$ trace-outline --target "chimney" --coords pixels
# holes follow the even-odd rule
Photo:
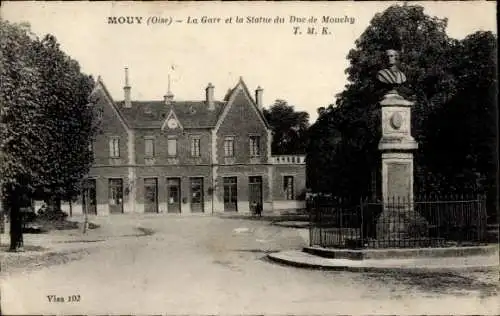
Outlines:
[[[262,97],[263,89],[259,86],[258,86],[255,92],[255,98],[257,106],[260,109],[258,110],[262,110],[263,105],[262,102]]]
[[[170,75],[168,75],[168,90],[166,95],[164,95],[164,101],[166,105],[167,105],[171,104],[172,100],[173,100],[174,96],[171,91],[171,82]]]
[[[209,110],[213,110],[215,109],[214,100],[214,85],[213,87],[212,83],[209,83],[206,89],[206,101]]]
[[[123,89],[124,89],[124,107],[126,108],[130,108],[131,106],[131,88],[129,84],[128,68],[126,66],[125,71],[125,85]]]

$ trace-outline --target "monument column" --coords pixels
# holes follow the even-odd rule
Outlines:
[[[384,203],[393,199],[410,202],[413,202],[413,152],[419,146],[411,135],[411,108],[413,102],[408,101],[395,92],[390,92],[384,96],[384,99],[380,102],[382,114],[382,137],[379,143],[379,149],[382,153],[382,195]]]
[[[380,103],[382,120],[382,136],[378,147],[381,152],[382,158],[382,212],[376,223],[376,237],[379,247],[398,247],[417,246],[414,242],[428,235],[427,222],[414,210],[413,173],[414,168],[413,161],[413,151],[417,149],[418,145],[411,134],[411,109],[413,102],[406,100],[395,89],[406,81],[406,77],[397,66],[399,54],[394,50],[388,50],[389,67],[378,72],[377,79],[384,85],[389,88]]]

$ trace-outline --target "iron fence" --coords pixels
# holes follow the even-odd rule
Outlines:
[[[418,196],[413,199],[401,198],[394,198],[383,201],[375,199],[356,199],[341,197],[331,197],[313,198],[308,201],[308,208],[310,219],[310,245],[315,246],[356,249],[369,248],[439,247],[477,245],[486,241],[486,223],[487,219],[485,197],[477,194],[477,196],[449,196],[445,197],[431,196]]]

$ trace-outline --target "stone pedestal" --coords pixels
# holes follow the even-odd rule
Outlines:
[[[384,201],[406,202],[410,204],[413,200],[413,154],[410,152],[382,152],[382,196]]]
[[[395,92],[389,92],[381,102],[382,112],[382,137],[379,143],[379,149],[382,153],[382,187],[383,209],[381,214],[377,221],[377,240],[388,247],[392,247],[405,244],[411,239],[425,238],[427,231],[427,222],[414,210],[413,197],[413,151],[419,147],[411,135],[411,107],[414,103],[406,100]]]
[[[377,221],[376,227],[377,237],[376,248],[402,248],[426,246],[430,242],[428,239],[428,224],[426,220],[412,208],[411,204],[405,205],[385,203],[384,208]]]

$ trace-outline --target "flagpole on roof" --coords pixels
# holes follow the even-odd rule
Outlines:
[[[169,71],[168,78],[168,94],[171,94],[171,76]],[[173,64],[172,63],[170,67],[171,71],[175,71],[175,65]]]
[[[168,94],[171,94],[171,77],[169,73],[168,76]]]
[[[171,75],[169,70],[168,77],[168,85],[167,94],[165,96],[165,102],[169,103],[170,102],[171,102],[174,96],[172,93],[171,88]],[[174,66],[172,64],[170,68],[172,70],[174,70]]]

